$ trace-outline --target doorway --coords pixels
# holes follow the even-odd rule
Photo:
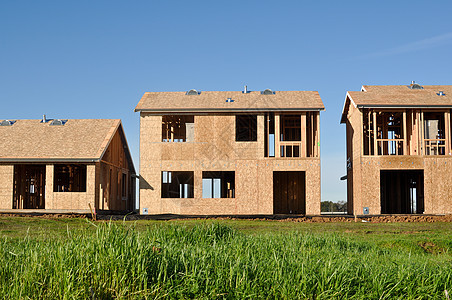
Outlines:
[[[306,214],[306,194],[305,171],[273,171],[273,208],[274,214]]]
[[[423,170],[381,170],[380,176],[381,202],[381,214],[422,214],[424,211],[424,175]]]
[[[13,209],[45,209],[45,189],[46,165],[14,165],[14,186]]]

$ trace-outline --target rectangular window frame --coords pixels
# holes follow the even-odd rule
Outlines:
[[[257,114],[241,114],[236,116],[236,120],[235,124],[236,130],[236,136],[235,138],[236,142],[257,142]]]
[[[161,198],[194,198],[194,171],[161,171]]]
[[[54,167],[53,192],[87,192],[87,166],[80,164],[55,164]]]
[[[202,176],[202,198],[218,199],[223,198],[235,198],[235,171],[203,171]]]

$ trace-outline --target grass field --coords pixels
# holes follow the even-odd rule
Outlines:
[[[82,219],[4,218],[0,219],[0,299],[86,299],[94,297],[98,299],[211,298],[320,299],[446,299],[445,290],[452,294],[452,223],[306,223],[242,220],[199,220],[112,222],[92,222]]]

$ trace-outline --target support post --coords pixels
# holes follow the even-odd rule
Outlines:
[[[407,143],[407,129],[406,114],[406,110],[404,110],[403,113],[403,125],[402,123],[403,129],[403,140],[402,155],[407,155],[407,148],[408,150]]]
[[[446,150],[445,148],[446,152],[445,155],[450,155],[452,151],[451,140],[451,134],[450,129],[451,131],[450,120],[450,112],[446,111],[444,115],[445,121],[445,134],[446,144],[445,142]]]
[[[275,157],[277,158],[281,157],[280,154],[280,115],[279,113],[275,113],[274,117],[275,125]]]
[[[373,123],[374,141],[374,155],[377,156],[378,154],[377,136],[377,121],[376,112],[374,111],[372,112],[373,116]]]
[[[320,112],[316,112],[315,114],[316,120],[316,126],[315,131],[316,129],[315,136],[315,145],[316,153],[315,157],[320,157]]]
[[[307,129],[306,118],[306,112],[302,112],[301,115],[301,142],[300,157],[307,157],[307,144],[308,146],[307,140],[306,127]]]

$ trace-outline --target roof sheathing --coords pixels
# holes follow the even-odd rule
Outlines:
[[[407,86],[403,85],[391,86],[374,86],[364,85],[362,88],[363,91],[349,91],[347,94],[342,113],[341,123],[345,123],[347,99],[349,99],[357,108],[452,108],[452,85],[433,85],[423,86],[423,89],[419,90],[412,90]],[[438,95],[439,91],[443,91],[446,95],[442,96]]]
[[[208,91],[202,92],[198,95],[186,95],[185,92],[148,92],[144,94],[134,111],[157,113],[195,112],[230,112],[267,111],[315,111],[324,110],[324,105],[317,91],[277,91],[272,95],[263,95],[259,92],[255,91],[246,93],[239,91]],[[233,102],[225,102],[229,98],[233,99]]]
[[[0,129],[0,162],[84,162],[88,163],[100,160],[99,154],[107,138],[110,139],[109,135],[119,124],[121,120],[91,119],[83,120],[68,120],[65,125],[57,126],[51,126],[50,122],[42,123],[38,120],[19,120],[12,126],[6,126]]]

